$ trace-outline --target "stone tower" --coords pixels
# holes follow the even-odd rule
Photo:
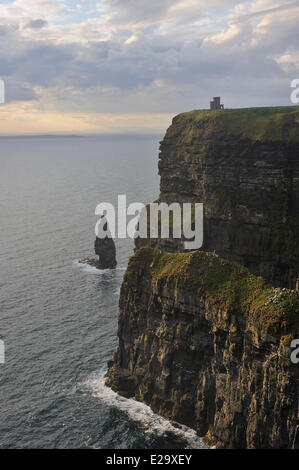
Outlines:
[[[221,97],[214,97],[212,102],[211,100],[210,103],[210,108],[211,110],[218,109],[224,109],[224,105],[222,104],[221,103]]]

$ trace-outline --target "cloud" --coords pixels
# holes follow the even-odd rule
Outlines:
[[[228,107],[289,104],[290,80],[299,77],[299,55],[298,34],[299,2],[275,3],[271,0],[259,0],[242,2],[230,0],[210,0],[209,4],[201,0],[146,1],[142,0],[103,0],[92,10],[90,0],[79,4],[51,0],[16,0],[8,5],[0,5],[0,51],[1,77],[6,81],[8,106],[26,101],[37,110],[33,117],[44,113],[53,116],[60,113],[69,117],[71,113],[89,115],[98,125],[97,114],[110,116],[149,115],[148,123],[158,122],[152,116],[170,115],[190,109],[207,107],[211,96],[220,94]],[[107,118],[104,126],[112,126],[112,120]],[[56,119],[59,123],[63,126],[63,119]]]
[[[4,9],[13,16],[15,13],[15,16],[19,15],[20,16],[30,15],[35,16],[43,15],[48,16],[53,14],[61,10],[67,6],[63,1],[59,0],[17,0],[5,7],[4,5]]]
[[[28,22],[25,26],[25,28],[34,29],[42,29],[42,28],[47,26],[48,24],[49,23],[45,20],[41,19],[36,19],[38,20],[32,20]]]
[[[236,22],[237,23],[241,21],[244,21],[253,19],[257,17],[260,17],[268,15],[275,14],[281,11],[289,11],[295,8],[296,10],[299,6],[299,1],[294,1],[296,2],[291,2],[286,4],[275,6],[260,10],[256,9],[256,4],[253,8],[254,11],[252,13],[246,14],[239,16],[232,20],[232,22]],[[258,4],[260,3],[259,1]]]

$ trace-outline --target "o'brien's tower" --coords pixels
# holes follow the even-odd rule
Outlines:
[[[210,103],[210,108],[211,110],[220,109],[224,109],[224,105],[222,104],[221,103],[221,97],[214,97],[212,102],[211,100]]]

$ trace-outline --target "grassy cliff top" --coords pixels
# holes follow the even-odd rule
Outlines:
[[[299,106],[284,106],[282,107],[248,108],[240,109],[210,110],[196,110],[180,114],[174,118],[172,126],[168,129],[166,137],[171,137],[180,133],[184,142],[192,141],[192,137],[205,137],[208,139],[216,134],[237,136],[241,138],[248,139],[255,141],[279,141],[293,143],[299,143]]]
[[[192,293],[204,296],[209,302],[225,312],[229,311],[235,314],[244,315],[262,330],[267,330],[272,325],[284,326],[285,331],[299,323],[299,293],[293,290],[274,288],[267,284],[265,280],[250,273],[248,269],[236,263],[225,260],[215,254],[197,251],[185,253],[168,253],[146,247],[140,249],[131,257],[126,276],[142,267],[150,269],[153,283],[164,279],[166,283],[173,282],[185,292]]]

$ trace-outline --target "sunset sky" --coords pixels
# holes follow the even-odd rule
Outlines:
[[[68,133],[163,132],[175,114],[188,110],[208,107],[211,96],[221,95],[226,107],[290,105],[291,81],[299,77],[299,2],[267,0],[243,1],[221,0],[62,0],[0,0],[0,77],[6,83],[6,104],[0,104],[0,134]]]

